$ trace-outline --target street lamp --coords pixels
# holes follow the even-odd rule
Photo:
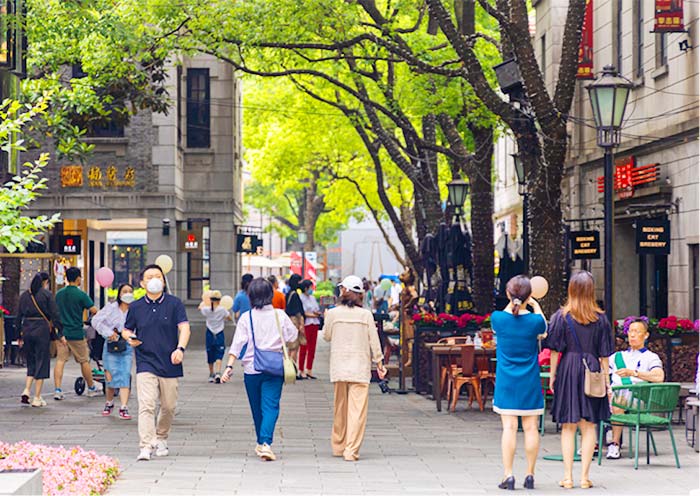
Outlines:
[[[307,233],[303,228],[298,230],[297,235],[297,239],[301,246],[301,259],[302,257],[301,274],[302,280],[305,279],[305,244],[307,240]]]
[[[522,236],[523,250],[523,260],[526,273],[529,272],[529,194],[527,186],[527,179],[523,163],[519,153],[513,153],[512,156],[519,186],[518,191],[523,198],[522,228],[523,232]]]
[[[614,225],[613,184],[613,148],[619,146],[621,138],[621,128],[632,83],[618,74],[614,66],[606,65],[603,69],[602,75],[587,87],[597,131],[597,144],[604,149],[604,232],[605,244],[604,249],[605,263],[604,267],[605,277],[605,291],[604,302],[606,314],[610,323],[613,324],[613,262]]]
[[[463,180],[453,180],[447,184],[449,202],[455,209],[455,217],[459,218],[462,213],[464,203],[469,192],[469,183]]]

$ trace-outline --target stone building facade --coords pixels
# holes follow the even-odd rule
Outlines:
[[[50,236],[50,251],[61,251],[61,235],[80,235],[81,255],[70,257],[71,263],[83,269],[86,288],[97,301],[105,297],[93,280],[94,271],[101,266],[111,266],[119,278],[133,282],[138,272],[134,267],[153,262],[159,255],[169,255],[175,264],[167,277],[171,291],[193,308],[199,303],[203,289],[209,287],[233,295],[240,277],[240,263],[235,244],[236,228],[242,223],[241,86],[230,66],[207,55],[183,59],[169,68],[167,87],[172,103],[168,115],[139,111],[123,130],[114,129],[86,139],[96,148],[84,164],[52,159],[47,171],[50,187],[32,206],[31,215],[61,213],[62,222]],[[127,247],[121,240],[130,239]]]
[[[685,2],[684,22],[689,32],[654,34],[654,2],[650,0],[592,0],[594,8],[594,70],[599,73],[604,65],[612,64],[633,83],[620,146],[615,152],[615,164],[621,167],[618,177],[625,169],[640,178],[640,172],[633,169],[648,166],[647,182],[629,187],[623,180],[615,194],[614,316],[618,318],[630,315],[645,315],[658,318],[673,314],[693,319],[699,319],[698,270],[698,247],[700,242],[698,128],[698,63],[697,50],[699,6],[697,2]],[[586,86],[589,81],[579,81],[569,121],[570,145],[563,188],[565,217],[571,220],[568,226],[571,230],[599,230],[603,252],[603,196],[598,187],[598,180],[603,174],[602,150],[596,146],[596,136]],[[568,2],[564,0],[540,0],[535,3],[536,29],[533,41],[541,66],[545,66],[545,79],[552,92],[555,85]],[[639,226],[647,222],[666,222],[670,225],[670,253],[666,255],[638,254],[636,237]],[[599,297],[602,301],[603,262],[602,258],[572,262],[572,267],[591,269],[598,282]]]

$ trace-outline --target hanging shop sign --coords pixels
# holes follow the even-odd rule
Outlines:
[[[60,235],[59,238],[59,254],[68,255],[81,255],[81,235]]]
[[[202,237],[202,229],[192,229],[185,231],[179,231],[178,236],[179,241],[180,251],[188,252],[197,251],[201,249]]]
[[[236,251],[239,253],[254,254],[258,252],[258,248],[262,246],[263,243],[261,238],[258,235],[242,233],[238,233],[237,236],[237,246]]]
[[[123,176],[119,179],[117,167],[113,164],[104,168],[97,166],[89,166],[87,174],[87,183],[90,188],[135,187],[136,181],[135,168],[130,166],[126,167]],[[62,166],[60,170],[61,188],[69,188],[82,187],[84,184],[84,175],[83,166],[79,165]]]
[[[576,76],[579,79],[594,79],[593,60],[593,0],[586,0],[586,4],[582,29],[581,41],[579,46],[578,59],[578,68]]]
[[[653,31],[658,33],[679,32],[686,32],[683,21],[683,0],[655,0],[655,21]]]
[[[660,171],[658,163],[644,165],[636,168],[636,160],[634,156],[627,156],[615,160],[615,169],[613,183],[614,190],[620,199],[625,199],[633,197],[635,189],[655,181],[659,178]],[[598,190],[599,194],[604,192],[604,176],[597,177]]]
[[[575,260],[584,259],[601,259],[600,244],[600,236],[599,231],[571,231],[569,235],[571,254],[571,258]]]
[[[638,219],[636,222],[636,253],[647,255],[669,255],[671,239],[670,236],[670,222],[666,219]]]

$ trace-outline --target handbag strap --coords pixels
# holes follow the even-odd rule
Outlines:
[[[286,344],[280,324],[279,319],[279,317],[276,309],[274,310],[275,316],[276,324],[280,337],[282,345],[285,360],[289,360],[288,350]]]
[[[35,307],[49,326],[50,329],[52,325],[51,322],[47,317],[38,304],[31,290],[29,293],[33,302],[35,306]]]

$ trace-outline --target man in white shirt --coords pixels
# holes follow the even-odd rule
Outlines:
[[[609,358],[609,365],[611,376],[611,385],[615,386],[645,382],[659,383],[664,381],[664,372],[663,365],[658,355],[648,350],[644,345],[649,336],[648,325],[644,320],[638,320],[629,325],[628,335],[629,349],[617,352]],[[623,426],[612,425],[613,440],[608,446],[606,459],[620,459],[620,444]],[[613,406],[612,414],[624,414],[624,410]]]

